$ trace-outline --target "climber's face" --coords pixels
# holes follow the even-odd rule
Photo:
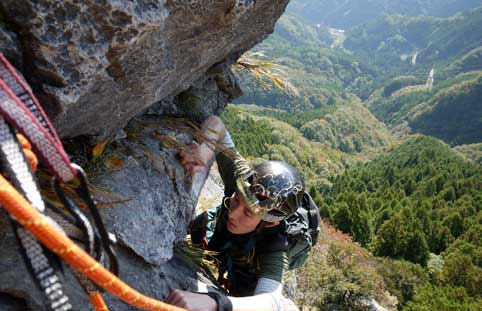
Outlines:
[[[246,203],[239,195],[235,193],[231,198],[229,203],[229,207],[227,227],[228,231],[234,234],[243,234],[248,233],[254,231],[261,220],[261,218],[251,211],[248,207]]]

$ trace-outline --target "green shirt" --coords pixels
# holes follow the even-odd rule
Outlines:
[[[279,226],[265,229],[257,237],[254,232],[241,235],[236,235],[229,232],[226,227],[227,221],[227,209],[222,206],[208,210],[208,216],[206,230],[206,236],[209,242],[206,249],[219,252],[218,259],[220,274],[226,272],[230,284],[229,289],[229,293],[234,296],[246,296],[253,295],[257,282],[259,278],[267,278],[282,282],[283,274],[288,268],[288,255],[286,251],[263,252],[263,248],[258,246],[259,239],[266,235],[270,235],[277,234],[280,229]]]
[[[205,236],[208,241],[207,249],[219,252],[218,260],[220,276],[226,272],[230,283],[229,290],[230,295],[237,296],[252,296],[259,278],[268,278],[282,283],[283,274],[288,268],[288,256],[287,251],[280,251],[266,252],[261,245],[261,241],[287,238],[279,226],[264,229],[257,236],[255,232],[242,235],[231,234],[227,229],[227,217],[228,209],[222,205],[208,210],[207,215],[202,214],[197,217],[191,227],[191,235],[193,243],[201,243]],[[246,173],[251,169],[247,161],[234,150],[230,149],[229,151],[218,154],[216,158],[220,174],[225,185],[225,196],[230,197],[235,191],[236,177]],[[229,198],[225,202],[229,207]]]

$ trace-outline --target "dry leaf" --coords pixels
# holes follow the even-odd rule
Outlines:
[[[116,156],[113,156],[111,157],[105,161],[104,165],[108,168],[111,169],[118,169],[123,167],[124,166],[124,162],[120,157]]]
[[[92,151],[92,155],[94,159],[95,159],[101,156],[102,155],[109,140],[110,139],[107,139],[96,145],[95,146]]]

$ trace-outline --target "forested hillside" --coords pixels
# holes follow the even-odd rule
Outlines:
[[[358,310],[350,297],[367,294],[377,298],[389,308],[408,311],[435,310],[479,311],[482,304],[482,34],[482,2],[467,0],[351,1],[293,0],[271,36],[254,49],[264,53],[266,61],[280,64],[281,70],[298,91],[298,96],[272,88],[259,88],[255,79],[244,78],[245,95],[237,102],[252,104],[229,108],[224,117],[239,148],[253,160],[278,159],[294,164],[307,178],[307,188],[315,199],[325,220],[353,238],[364,250],[354,246],[341,234],[330,232],[326,244],[316,249],[316,256],[298,277],[304,293],[299,302],[324,308],[334,303],[341,306],[341,310]]]
[[[480,6],[480,1],[476,0],[441,0],[437,1],[429,0],[397,0],[393,1],[389,0],[330,0],[326,1],[320,0],[292,0],[287,11],[300,17],[311,23],[318,24],[323,24],[336,28],[347,29],[365,23],[383,15],[396,14],[411,16],[415,16],[422,15],[440,17],[447,17],[455,14],[461,11]]]
[[[300,284],[300,289],[308,291],[304,299],[312,298],[322,305],[328,303],[350,303],[342,293],[371,293],[381,301],[390,302],[382,295],[384,286],[397,297],[399,309],[412,310],[430,306],[440,311],[446,305],[455,306],[459,310],[475,310],[482,301],[479,293],[482,275],[482,240],[482,167],[467,161],[464,157],[439,140],[423,136],[414,138],[371,161],[329,148],[325,144],[309,142],[295,128],[274,118],[277,113],[283,117],[284,112],[278,110],[248,106],[235,106],[227,109],[223,117],[241,153],[256,162],[268,159],[284,160],[296,166],[306,178],[310,192],[319,206],[324,219],[347,233],[377,256],[387,256],[397,260],[406,260],[422,265],[423,269],[416,265],[400,261],[385,260],[350,255],[351,264],[343,260],[335,262],[335,254],[343,254],[353,248],[348,242],[330,242],[316,252],[322,252],[315,257],[300,276],[301,280],[319,280],[316,286],[305,283]],[[311,291],[322,290],[324,294],[315,299]],[[326,280],[336,277],[329,287]],[[315,267],[325,267],[319,272]],[[476,145],[471,150],[478,150]]]
[[[410,17],[399,15],[387,15],[368,22],[344,33],[321,25],[310,24],[290,13],[285,14],[277,24],[273,35],[255,48],[259,51],[263,51],[267,60],[276,60],[291,82],[299,91],[300,96],[292,96],[276,90],[264,89],[260,90],[256,85],[255,81],[248,79],[244,82],[245,96],[239,102],[260,105],[293,111],[303,111],[324,107],[337,102],[350,101],[351,93],[365,100],[377,89],[384,86],[388,81],[399,76],[414,76],[418,84],[425,82],[431,69],[435,69],[434,82],[436,83],[464,72],[482,69],[481,55],[482,33],[472,29],[482,29],[482,8],[462,12],[452,17],[438,18],[427,16]]]
[[[440,82],[433,87],[429,87],[424,84],[416,84],[421,82],[414,77],[400,77],[392,80],[383,88],[375,92],[365,104],[376,117],[392,127],[398,127],[398,130],[404,130],[417,132],[435,136],[453,145],[472,144],[482,142],[482,72],[475,71],[458,75],[453,78]]]
[[[482,143],[478,143],[476,144],[472,144],[459,146],[455,148],[455,149],[463,154],[470,160],[481,165],[482,165]]]
[[[263,52],[266,56],[266,61],[275,59],[290,81],[299,90],[299,96],[288,95],[278,90],[268,89],[260,89],[255,81],[245,77],[243,84],[245,95],[236,102],[261,105],[291,111],[303,111],[325,107],[333,104],[351,100],[351,93],[366,97],[370,94],[372,82],[377,74],[375,68],[366,65],[351,54],[340,48],[343,40],[343,33],[338,33],[325,27],[306,24],[293,16],[286,14],[277,22],[275,33],[254,49]]]
[[[300,129],[304,137],[310,140],[319,142],[346,153],[358,153],[374,148],[390,145],[394,141],[386,126],[375,118],[369,111],[358,102],[355,102],[349,105],[342,105],[331,114],[327,114],[321,118],[305,123]]]
[[[346,163],[354,163],[355,159],[352,155],[345,154],[320,143],[307,140],[297,129],[286,123],[267,116],[262,116],[263,108],[244,106],[233,106],[226,109],[222,117],[233,138],[240,153],[254,162],[259,162],[265,160],[284,160],[301,171],[306,179],[311,184],[317,185],[322,188],[329,187],[328,177],[343,171]]]
[[[423,136],[411,139],[390,153],[364,165],[351,169],[344,174],[332,178],[333,187],[324,193],[322,212],[325,218],[334,223],[336,227],[353,236],[355,240],[372,250],[375,255],[407,260],[425,266],[436,274],[432,284],[443,292],[445,287],[461,287],[465,296],[481,300],[482,289],[482,166],[466,161],[449,147],[436,139]],[[414,304],[422,304],[427,302],[419,301]]]
[[[385,16],[368,23],[347,31],[347,36],[343,46],[363,58],[363,60],[392,71],[404,64],[409,68],[415,65],[432,66],[436,63],[440,65],[448,65],[448,62],[462,57],[482,45],[482,32],[473,30],[482,28],[482,8],[466,11],[446,19],[425,16],[411,17],[400,15],[393,15]],[[476,68],[480,69],[481,64],[472,63]]]
[[[370,119],[363,115],[370,113],[358,103],[348,106],[342,106],[326,111],[320,110],[318,115],[314,114],[311,122],[303,121],[306,114],[290,114],[281,110],[248,105],[240,105],[232,107],[228,107],[222,116],[241,154],[256,161],[267,160],[282,160],[286,161],[302,171],[308,184],[323,187],[330,184],[327,177],[343,172],[348,167],[358,162],[362,162],[375,157],[383,151],[392,147],[396,142],[390,134],[386,126],[374,118]],[[317,137],[310,137],[310,133],[318,135]],[[326,139],[322,139],[322,135],[326,135]]]

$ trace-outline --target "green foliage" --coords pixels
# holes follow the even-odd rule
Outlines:
[[[426,272],[420,265],[413,264],[413,263],[401,260],[394,260],[387,258],[379,258],[379,264],[380,262],[379,270],[383,277],[389,291],[397,297],[399,304],[398,303],[399,308],[404,306],[407,302],[412,300],[415,297],[416,289],[429,284],[429,278]]]
[[[385,98],[405,86],[420,84],[426,80],[432,66],[436,71],[436,81],[452,77],[462,72],[480,69],[479,60],[482,37],[481,32],[472,30],[482,28],[482,8],[464,12],[452,18],[438,18],[427,16],[410,17],[399,15],[386,15],[343,33],[320,25],[313,26],[303,21],[296,12],[283,15],[277,24],[274,34],[254,49],[270,57],[278,59],[283,70],[299,93],[296,97],[271,89],[258,89],[255,79],[243,79],[245,96],[237,100],[238,103],[253,104],[296,112],[327,107],[336,104],[343,104],[351,93],[363,99],[368,99],[374,90],[385,86],[384,93]],[[376,16],[389,5],[375,4],[376,8],[371,4],[364,4],[363,10],[357,11],[351,9],[345,13],[362,14],[366,10],[371,11]],[[407,10],[393,7],[392,13]],[[405,7],[412,9],[421,3]],[[475,7],[473,3],[462,8]],[[423,7],[432,7],[433,3],[427,4]],[[396,78],[400,76],[407,76],[407,78]],[[386,83],[394,78],[390,85]],[[468,35],[461,36],[460,32]]]
[[[446,260],[441,274],[443,283],[455,287],[463,287],[469,295],[482,298],[482,224],[478,223],[473,223],[468,228],[465,233],[448,248],[445,253]],[[482,213],[479,211],[479,219],[482,219]]]
[[[252,78],[244,81],[247,96],[240,103],[255,103],[269,108],[230,107],[224,118],[240,150],[257,161],[275,159],[287,161],[299,169],[311,185],[310,191],[318,204],[323,218],[330,221],[376,255],[381,256],[379,268],[389,291],[397,296],[400,310],[475,310],[480,304],[482,277],[481,225],[482,221],[482,171],[478,144],[456,148],[476,163],[470,163],[447,145],[433,138],[418,136],[409,140],[386,155],[366,164],[351,167],[354,157],[370,149],[390,145],[393,141],[384,127],[360,107],[358,98],[367,99],[364,103],[377,118],[398,129],[408,129],[436,136],[451,144],[473,143],[482,141],[482,105],[482,72],[465,72],[480,69],[482,32],[473,30],[482,28],[482,9],[477,9],[450,18],[386,16],[343,33],[334,31],[322,25],[314,27],[291,15],[283,17],[272,36],[255,49],[280,60],[280,64],[300,93],[297,98],[271,90],[259,90]],[[322,253],[314,255],[300,273],[298,281],[303,292],[302,303],[320,307],[333,302],[347,308],[353,308],[350,298],[362,294],[376,294],[380,292],[381,279],[354,256],[358,249],[341,243],[325,243]],[[383,10],[397,14],[420,6],[434,11],[434,1],[384,2]],[[353,3],[351,9],[365,2],[316,1],[316,5],[338,7]],[[377,0],[354,12],[363,16],[381,3]],[[435,84],[431,87],[424,84],[431,68],[435,68]],[[444,0],[438,2],[447,9],[462,2]],[[345,174],[326,178],[343,167],[349,168]],[[313,7],[314,1],[307,0],[304,5]],[[319,13],[316,18],[327,18]]]
[[[400,66],[400,56],[404,54],[409,54],[424,47],[429,40],[431,34],[437,27],[441,20],[431,17],[420,16],[411,18],[400,15],[387,15],[355,28],[347,32],[347,38],[345,42],[345,47],[356,52],[366,61],[375,63],[381,66],[389,67],[392,71],[394,66]],[[409,65],[408,61],[405,65]]]
[[[477,143],[479,144],[473,144],[458,146],[454,149],[465,155],[466,157],[474,162],[482,165],[482,143]]]
[[[384,87],[383,91],[383,95],[386,97],[390,96],[395,92],[406,86],[421,84],[421,80],[414,76],[402,76],[393,79]]]
[[[282,160],[289,163],[298,169],[304,177],[307,184],[313,184],[320,188],[325,188],[331,186],[327,179],[329,175],[341,171],[349,156],[315,142],[311,142],[304,138],[301,133],[289,125],[269,117],[263,116],[263,108],[248,106],[228,106],[221,117],[229,130],[238,149],[245,157],[255,158],[253,162],[260,162],[264,160]]]
[[[460,11],[480,6],[480,2],[476,0],[441,0],[437,1],[425,0],[398,0],[394,1],[378,0],[350,0],[344,1],[330,0],[326,1],[312,0],[293,0],[288,7],[288,12],[295,14],[312,23],[321,24],[325,24],[337,28],[348,29],[358,25],[363,24],[380,16],[391,14],[400,14],[408,16],[430,15],[433,16],[445,17],[450,16]]]
[[[280,19],[278,20],[276,28],[276,35],[279,36],[279,40],[285,40],[289,42],[300,44],[304,44],[308,42],[314,45],[321,45],[328,46],[333,43],[333,39],[328,28],[320,25],[319,27],[313,27],[309,24],[302,21],[303,20],[289,13],[287,13],[282,15]]]
[[[259,115],[271,117],[283,122],[287,123],[299,130],[307,123],[311,121],[320,119],[327,115],[333,113],[340,106],[334,105],[326,107],[312,110],[308,110],[299,112],[291,113],[284,110],[272,109],[259,109],[258,111]]]
[[[482,70],[482,47],[479,47],[472,50],[465,55],[461,58],[456,60],[455,62],[450,65],[449,70],[456,72],[461,72],[478,70]]]
[[[386,126],[373,117],[365,107],[355,102],[349,105],[345,105],[340,107],[332,113],[326,115],[322,118],[305,123],[300,129],[305,137],[310,140],[319,142],[346,153],[359,153],[371,148],[375,148],[390,145],[393,140]]]
[[[472,310],[480,301],[482,290],[482,166],[467,161],[447,145],[434,138],[420,136],[408,140],[388,154],[365,164],[350,168],[346,173],[332,178],[333,188],[324,191],[323,204],[324,213],[342,231],[350,234],[355,240],[371,249],[375,255],[410,261],[419,265],[388,259],[381,259],[380,270],[391,293],[395,294],[404,310],[433,310],[425,308],[430,305],[435,310]],[[428,274],[421,268],[427,267]]]
[[[382,96],[383,90],[377,91],[365,104],[376,117],[394,127],[406,123],[414,131],[437,137],[452,145],[476,143],[482,141],[482,131],[478,130],[482,127],[482,103],[480,99],[482,95],[482,72],[472,72],[456,76],[438,83],[432,88],[424,86],[410,86],[393,93],[389,97]]]
[[[462,57],[472,50],[482,45],[482,33],[473,29],[480,29],[482,22],[482,8],[462,12],[453,17],[443,19],[425,16],[409,17],[398,15],[388,15],[348,31],[344,46],[354,51],[367,62],[386,68],[393,71],[395,67],[408,69],[412,64],[412,54],[417,52],[416,65],[432,66],[434,62],[445,62]],[[400,62],[401,56],[404,56],[405,63]]]
[[[222,115],[222,119],[228,129],[234,129],[229,132],[236,143],[237,148],[240,153],[245,156],[260,157],[266,153],[267,149],[267,145],[272,144],[272,129],[268,123],[256,121],[250,117],[240,118],[236,110],[227,108]],[[253,133],[257,133],[254,136]]]
[[[479,311],[482,303],[482,299],[469,296],[464,288],[443,287],[428,285],[427,286],[419,288],[413,301],[408,302],[406,306],[403,310],[406,311],[428,311],[435,310],[458,311]]]
[[[376,270],[371,265],[366,263],[373,261],[357,246],[348,242],[338,242],[322,240],[323,248],[317,246],[313,251],[306,264],[297,273],[297,283],[298,289],[301,293],[296,299],[299,306],[308,306],[321,308],[331,303],[336,304],[347,310],[358,310],[354,300],[356,297],[368,295],[381,299],[385,287],[382,279]]]
[[[470,227],[464,220],[477,214],[477,204],[473,198],[482,195],[482,170],[479,166],[466,162],[446,145],[435,139],[427,137],[418,137],[408,141],[393,151],[387,156],[379,158],[367,164],[350,169],[346,174],[333,178],[333,188],[325,194],[325,201],[333,216],[332,221],[342,230],[353,235],[356,241],[371,246],[377,255],[401,258],[425,265],[429,257],[429,251],[439,253],[447,248],[451,242],[464,233]],[[361,236],[357,228],[364,228],[365,234]]]
[[[429,257],[429,248],[424,234],[422,230],[420,221],[413,215],[409,209],[404,208],[384,222],[378,231],[374,246],[375,254],[379,256],[386,256],[399,259],[405,259],[423,266],[427,264]]]
[[[345,102],[349,96],[346,90],[367,98],[371,90],[371,81],[374,77],[375,73],[374,69],[361,63],[357,58],[341,49],[334,49],[330,47],[343,34],[336,34],[322,26],[318,27],[307,24],[286,13],[277,23],[274,34],[255,48],[256,51],[262,51],[265,55],[278,60],[284,70],[290,78],[291,83],[298,89],[300,96],[295,97],[272,90],[260,90],[252,79],[245,79],[242,84],[246,94],[236,102],[248,104],[256,103],[258,105],[286,110],[292,112],[298,112],[310,109],[317,109]]]
[[[456,85],[440,92],[432,99],[428,103],[430,109],[427,113],[423,113],[413,118],[409,124],[415,131],[440,138],[445,141],[455,145],[476,143],[482,141],[482,100],[482,75],[475,80],[465,82]]]

